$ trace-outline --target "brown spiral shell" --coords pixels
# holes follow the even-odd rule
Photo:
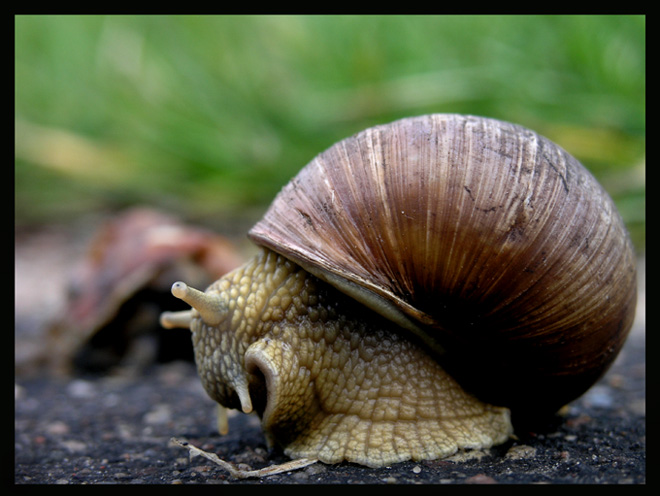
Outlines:
[[[447,114],[436,114],[404,119],[365,130],[338,143],[316,157],[280,192],[262,220],[249,233],[252,240],[277,252],[441,346],[439,361],[468,389],[486,401],[518,411],[553,411],[582,394],[604,373],[622,347],[633,320],[636,300],[635,256],[626,229],[610,197],[579,162],[551,141],[523,127],[487,118]]]

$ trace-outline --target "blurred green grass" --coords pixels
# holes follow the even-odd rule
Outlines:
[[[17,224],[59,221],[90,211],[142,204],[173,210],[194,218],[255,216],[305,163],[331,144],[366,127],[410,115],[434,112],[457,112],[489,116],[525,125],[561,144],[591,170],[615,199],[640,251],[645,249],[645,16],[30,16],[15,16],[15,217]]]

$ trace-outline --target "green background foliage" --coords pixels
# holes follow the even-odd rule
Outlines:
[[[459,112],[494,117],[527,126],[560,144],[586,165],[613,196],[639,248],[643,251],[645,211],[645,18],[641,16],[19,16],[15,18],[15,200],[17,224],[61,220],[92,211],[138,204],[168,209],[192,218],[253,216],[262,211],[281,187],[306,163],[331,144],[366,127],[407,116],[433,112]]]

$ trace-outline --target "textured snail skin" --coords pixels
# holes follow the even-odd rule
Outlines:
[[[609,367],[624,343],[634,317],[636,298],[635,257],[626,229],[611,199],[586,169],[563,149],[528,129],[500,121],[470,116],[438,114],[405,119],[365,130],[332,146],[309,163],[277,196],[264,216],[251,230],[248,236],[265,250],[252,261],[221,279],[203,293],[176,282],[172,293],[194,307],[192,311],[163,315],[163,325],[191,327],[199,373],[209,395],[225,407],[259,412],[269,444],[281,446],[291,457],[317,458],[328,463],[346,460],[377,467],[398,461],[440,458],[463,448],[481,448],[504,442],[512,432],[509,416],[531,419],[552,413],[587,390]]]
[[[250,262],[219,280],[203,293],[176,282],[173,292],[198,310],[163,318],[165,325],[190,325],[201,380],[211,398],[228,408],[239,408],[246,412],[256,411],[262,418],[262,425],[270,446],[280,446],[291,458],[313,458],[330,464],[345,460],[375,467],[411,459],[418,460],[445,457],[465,448],[484,448],[507,441],[512,432],[508,409],[485,404],[463,390],[438,364],[423,347],[402,335],[396,325],[373,313],[289,261],[266,249]]]

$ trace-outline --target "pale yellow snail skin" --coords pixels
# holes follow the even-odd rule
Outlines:
[[[368,129],[335,145],[314,159],[281,191],[262,220],[248,234],[262,249],[253,259],[201,292],[177,281],[171,291],[194,309],[162,316],[164,327],[190,327],[199,374],[210,397],[225,407],[258,412],[269,445],[281,447],[291,458],[311,458],[327,463],[346,461],[377,467],[402,461],[443,458],[461,449],[480,449],[503,443],[513,434],[511,411],[531,416],[554,411],[583,393],[602,375],[619,351],[631,326],[635,307],[635,265],[631,243],[611,199],[579,163],[559,147],[527,129],[490,119],[468,116],[438,114],[405,119]]]

